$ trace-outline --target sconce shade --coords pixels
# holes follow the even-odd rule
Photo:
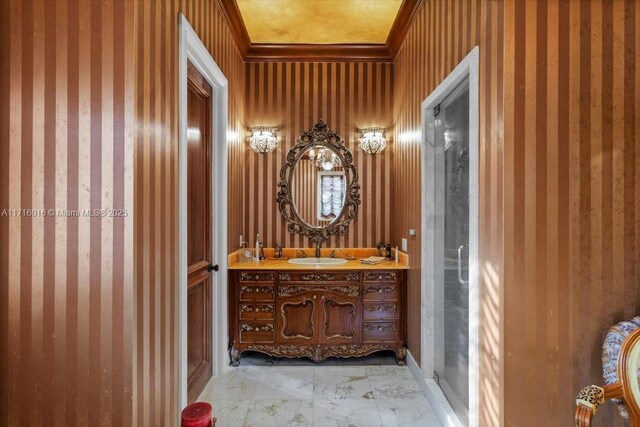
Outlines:
[[[277,135],[277,129],[261,126],[257,127],[249,128],[250,134],[250,140],[249,138],[250,147],[256,152],[260,154],[267,154],[273,151],[278,146]]]
[[[377,154],[384,150],[387,144],[386,137],[386,129],[377,127],[370,127],[372,128],[361,129],[359,134],[361,134],[359,143],[360,147],[364,152],[368,154],[373,155]]]

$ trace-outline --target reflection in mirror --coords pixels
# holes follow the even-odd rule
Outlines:
[[[339,134],[330,130],[326,123],[320,119],[311,130],[302,132],[296,144],[287,153],[286,161],[281,170],[276,200],[281,214],[290,233],[306,235],[315,246],[317,254],[321,245],[332,236],[346,234],[350,224],[357,212],[360,201],[358,172],[353,163],[353,154],[345,145]]]
[[[340,160],[336,153],[328,148],[317,146],[307,150],[301,157],[293,170],[291,191],[294,205],[300,218],[311,226],[324,226],[339,218],[345,202],[346,186],[345,174]]]

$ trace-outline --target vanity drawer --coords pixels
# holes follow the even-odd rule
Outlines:
[[[240,295],[239,297],[241,301],[274,301],[275,293],[275,285],[254,285],[240,285]]]
[[[395,301],[397,298],[397,285],[394,283],[364,283],[363,288],[363,300],[366,301]]]
[[[397,342],[397,326],[396,322],[364,322],[363,327],[363,342]]]
[[[275,272],[267,272],[257,271],[253,272],[249,271],[250,272],[244,272],[240,273],[240,283],[250,283],[263,282],[274,283],[275,279]]]
[[[273,322],[241,322],[239,326],[240,330],[240,343],[272,343],[274,338],[274,326]]]
[[[341,282],[360,283],[360,273],[356,272],[288,272],[286,273],[279,273],[278,278],[280,283],[324,283]]]
[[[364,320],[384,320],[393,319],[397,318],[398,308],[396,302],[372,302],[368,303],[363,303]]]
[[[240,304],[240,320],[273,320],[274,304]]]
[[[364,282],[379,282],[383,281],[388,282],[397,282],[397,273],[392,271],[369,271],[364,273]]]

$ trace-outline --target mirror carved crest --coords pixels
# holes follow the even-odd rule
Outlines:
[[[320,245],[334,235],[343,235],[347,233],[350,223],[354,219],[360,204],[359,183],[359,175],[353,163],[353,155],[337,132],[331,131],[324,121],[320,119],[312,129],[301,133],[296,145],[288,151],[285,164],[281,168],[278,185],[277,201],[280,212],[286,223],[288,231],[292,234],[300,234],[308,237],[312,243]],[[321,186],[314,184],[309,188],[295,188],[301,181],[298,177],[303,169],[314,162],[302,164],[315,158],[317,162],[321,152],[332,162],[327,166],[340,170],[334,174],[339,177],[340,189],[338,190],[341,203],[334,204],[335,213],[328,219],[319,221],[321,224],[313,224],[318,215],[314,214],[312,219],[302,213],[303,208],[300,204],[300,193],[310,191],[317,187],[319,194]],[[332,174],[321,167],[317,177],[325,173]],[[318,200],[318,211],[322,208]],[[308,198],[306,192],[303,197]]]

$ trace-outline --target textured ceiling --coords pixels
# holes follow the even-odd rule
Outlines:
[[[236,0],[248,33],[252,43],[357,44],[361,43],[384,44],[403,0]]]

